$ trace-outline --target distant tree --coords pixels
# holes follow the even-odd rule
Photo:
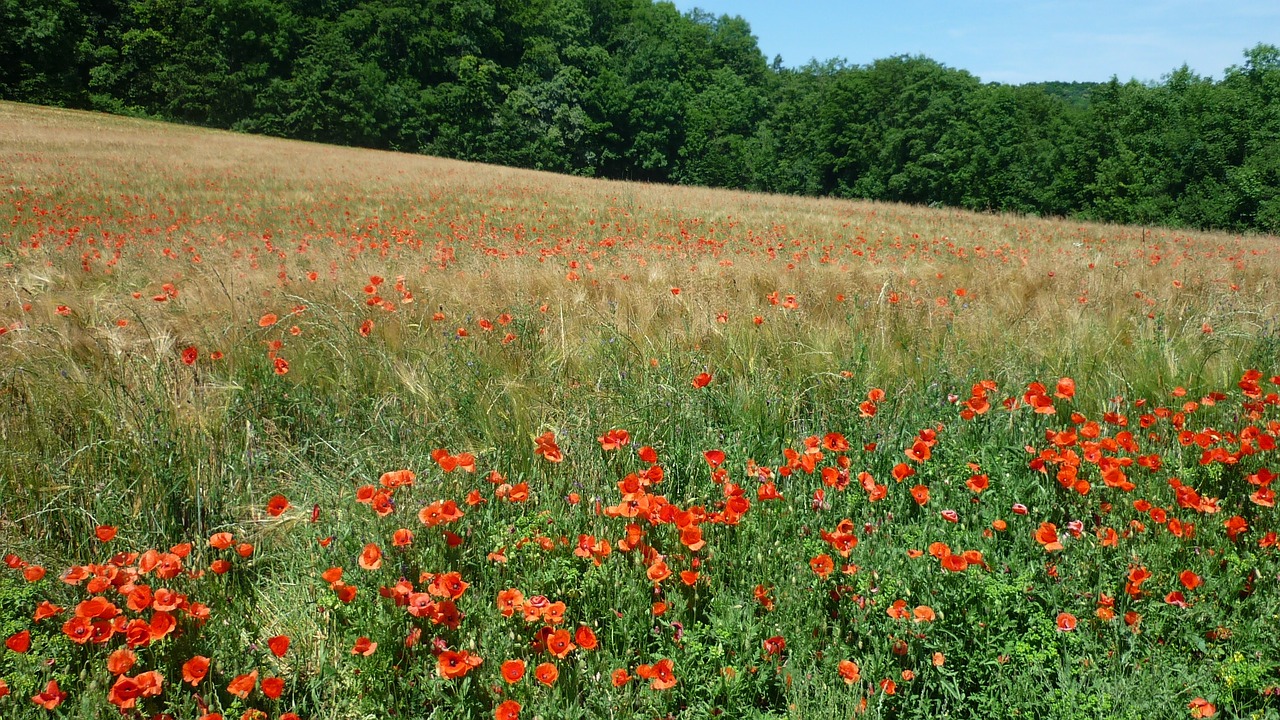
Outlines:
[[[1033,87],[990,84],[982,87],[967,96],[966,105],[938,143],[938,152],[943,156],[948,178],[947,202],[972,209],[1010,211],[1038,214],[1066,214],[1072,207],[1072,188],[1077,184],[1080,160],[1072,151],[1081,113],[1059,97],[1044,93]]]
[[[1242,155],[1239,162],[1230,165],[1225,183],[1233,191],[1235,201],[1233,215],[1237,227],[1249,227],[1280,234],[1280,48],[1274,45],[1260,44],[1245,52],[1245,64],[1228,68],[1222,84],[1231,94],[1228,109],[1238,128],[1237,134],[1242,140]]]
[[[1027,89],[1037,91],[1049,96],[1061,99],[1067,104],[1078,109],[1083,109],[1089,106],[1092,93],[1100,83],[1088,82],[1074,82],[1048,81],[1042,82],[1028,83],[1018,86]]]
[[[79,3],[74,0],[50,0],[39,2],[20,0],[0,0],[0,99],[15,100],[48,105],[82,105],[87,99],[85,80],[81,71],[85,53],[90,49],[85,42],[94,30],[90,24],[99,17],[83,13]]]

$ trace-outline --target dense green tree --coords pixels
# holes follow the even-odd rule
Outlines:
[[[747,150],[747,160],[752,174],[751,189],[810,195],[828,194],[834,186],[833,171],[835,160],[830,140],[834,130],[832,123],[824,121],[823,109],[827,107],[831,84],[847,69],[843,62],[834,60],[823,63],[811,62],[799,70],[790,70],[777,66],[773,71],[774,80],[770,89],[768,114],[759,124]]]
[[[948,193],[945,161],[937,147],[947,129],[963,110],[965,96],[978,88],[980,83],[966,72],[949,69],[927,58],[901,56],[877,61],[870,66],[837,72],[826,85],[819,111],[821,127],[818,135],[825,141],[820,154],[828,160],[829,191],[843,196],[876,198],[910,202],[944,202]]]
[[[937,146],[947,175],[946,202],[972,209],[995,210],[1054,215],[1067,213],[1072,207],[1071,189],[1077,184],[1078,160],[1071,154],[1080,113],[1060,98],[1031,87],[990,84],[970,93],[955,122],[944,133]]]
[[[85,79],[82,72],[85,63],[86,41],[91,40],[96,31],[93,21],[100,16],[91,3],[82,3],[75,0],[49,0],[45,2],[30,2],[23,0],[0,0],[0,98],[50,105],[79,105],[86,100]]]
[[[1228,69],[1223,84],[1233,95],[1230,109],[1243,137],[1241,162],[1229,165],[1226,183],[1234,192],[1236,201],[1232,225],[1280,233],[1280,48],[1273,45],[1259,45],[1246,52],[1246,63]]]

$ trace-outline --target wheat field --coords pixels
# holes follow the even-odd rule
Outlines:
[[[0,716],[131,717],[249,718],[488,717],[1278,717],[1280,577],[1269,458],[1278,434],[1280,255],[1276,239],[869,203],[603,181],[400,154],[334,147],[1,102],[0,106],[0,485],[0,636]]]

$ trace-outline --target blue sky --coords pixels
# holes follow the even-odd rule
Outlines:
[[[748,21],[767,59],[781,54],[785,66],[796,67],[814,59],[842,58],[855,65],[894,55],[920,53],[951,67],[967,70],[985,81],[1016,83],[1052,80],[1075,81],[1104,81],[1115,75],[1122,79],[1157,80],[1185,63],[1200,75],[1221,78],[1224,68],[1243,63],[1243,51],[1261,42],[1280,45],[1280,0],[1078,0],[1070,2],[1044,2],[1008,0],[896,0],[892,2],[857,2],[848,0],[674,0],[681,12],[697,7],[717,15],[740,15]]]

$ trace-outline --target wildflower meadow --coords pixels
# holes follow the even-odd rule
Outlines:
[[[1280,520],[1274,507],[1280,415],[1280,248],[1277,239],[585,179],[386,152],[348,149],[0,102],[0,639],[0,717],[327,720],[354,718],[1280,718]]]

